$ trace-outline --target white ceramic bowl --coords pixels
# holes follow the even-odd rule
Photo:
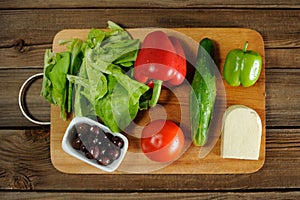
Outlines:
[[[127,151],[128,147],[128,140],[125,136],[120,133],[112,133],[109,128],[89,118],[85,117],[75,117],[70,123],[64,135],[62,142],[62,147],[65,152],[74,157],[95,167],[104,171],[108,172],[112,172],[116,170],[118,168],[122,161]],[[92,159],[88,159],[82,151],[74,149],[72,145],[73,139],[75,135],[74,129],[73,129],[75,125],[80,123],[85,123],[91,125],[95,125],[102,129],[105,132],[109,132],[116,136],[116,135],[123,139],[124,143],[124,145],[122,149],[121,147],[121,152],[119,158],[114,161],[110,164],[106,166],[98,164],[96,160]]]

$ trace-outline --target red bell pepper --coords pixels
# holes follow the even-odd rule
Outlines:
[[[186,73],[186,60],[185,56],[184,51],[179,41],[176,37],[168,37],[164,32],[160,31],[155,31],[148,34],[145,38],[143,42],[135,63],[134,72],[135,79],[140,82],[145,83],[152,81],[154,82],[152,98],[149,103],[151,107],[155,106],[158,100],[160,94],[162,83],[163,82],[170,85],[179,85],[184,81]]]
[[[176,67],[177,65],[176,71],[174,77],[170,80],[167,82],[173,85],[177,85],[181,84],[184,80],[186,75],[186,71],[187,67],[186,66],[186,59],[184,51],[181,45],[179,40],[175,37],[173,36],[171,36],[169,37],[176,51],[177,55],[177,60]]]

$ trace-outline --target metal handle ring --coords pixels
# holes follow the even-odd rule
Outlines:
[[[50,125],[51,123],[52,122],[48,122],[38,121],[36,120],[31,118],[28,113],[27,110],[26,108],[25,110],[24,100],[24,96],[26,88],[27,90],[28,85],[32,83],[35,79],[42,77],[43,77],[43,73],[39,73],[34,75],[33,75],[28,78],[23,84],[20,89],[18,97],[18,101],[19,107],[21,111],[24,116],[25,117],[30,121],[36,124],[41,125]]]

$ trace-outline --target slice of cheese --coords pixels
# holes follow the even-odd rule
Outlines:
[[[262,125],[261,120],[257,112],[252,109],[242,105],[235,105],[229,107],[224,114],[223,119],[222,128],[221,151],[221,157],[225,158],[244,159],[254,160],[258,160],[259,156],[261,139],[262,131]]]

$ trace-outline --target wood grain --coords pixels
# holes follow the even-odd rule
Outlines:
[[[125,174],[113,175],[107,174],[95,175],[84,175],[68,174],[62,173],[55,169],[51,162],[50,155],[50,130],[46,129],[40,129],[36,130],[0,130],[0,188],[8,190],[32,190],[39,191],[43,190],[60,191],[104,191],[122,191],[126,192],[135,191],[139,192],[146,191],[177,191],[180,187],[180,191],[213,190],[215,191],[220,190],[224,191],[228,190],[243,191],[259,190],[263,191],[293,189],[300,187],[300,170],[299,166],[300,158],[300,129],[268,129],[266,144],[266,158],[264,166],[257,173],[248,174],[198,175],[162,175],[154,174],[150,175],[144,174]]]
[[[218,101],[214,115],[215,124],[209,134],[220,136],[221,132],[221,120],[227,106],[231,105],[240,104],[248,106],[256,110],[261,117],[263,130],[262,134],[260,155],[258,161],[223,159],[220,156],[220,142],[217,142],[212,151],[198,148],[192,145],[190,141],[185,142],[189,148],[178,160],[169,165],[165,165],[148,161],[138,149],[139,140],[129,140],[129,150],[118,170],[116,173],[147,173],[170,174],[205,174],[252,173],[260,169],[264,163],[265,155],[265,72],[264,56],[265,56],[263,39],[259,33],[253,30],[247,29],[228,29],[179,28],[175,29],[163,29],[167,34],[176,36],[181,42],[187,58],[191,63],[195,63],[199,41],[207,36],[215,42],[216,50],[216,59],[217,67],[222,71],[226,56],[231,49],[242,48],[244,41],[248,41],[252,46],[248,48],[259,52],[263,58],[263,68],[259,80],[255,85],[246,90],[242,87],[231,87],[221,80],[219,81],[222,87],[219,87],[218,96]],[[59,112],[56,106],[51,106],[51,157],[53,164],[58,170],[68,173],[98,174],[105,173],[94,168],[68,155],[62,150],[61,145],[62,138],[70,120],[64,121],[59,118]],[[168,107],[164,106],[165,112],[168,114],[166,118],[180,124],[186,135],[185,139],[189,138],[190,131],[189,126],[188,97],[189,85],[183,85],[172,90],[179,99],[180,114],[172,113],[178,105],[170,95],[161,95],[159,102],[163,102],[166,98]],[[53,52],[62,52],[66,47],[58,45],[59,40],[65,39],[78,38],[83,39],[87,37],[89,29],[72,30],[61,30],[55,37],[53,43]],[[142,40],[147,34],[156,29],[126,29],[134,38],[138,38]],[[138,138],[140,134],[141,128],[134,125],[125,131],[132,136]],[[198,154],[202,151],[211,151],[205,158],[199,159]],[[147,113],[138,115],[140,121],[149,121]],[[161,113],[157,114],[160,119]],[[187,74],[192,73],[189,70]],[[145,123],[140,125],[144,127]],[[136,151],[140,153],[137,156]],[[222,101],[226,102],[220,104]]]
[[[22,45],[18,46],[14,46],[6,48],[0,48],[0,54],[4,58],[0,60],[0,69],[4,69],[23,68],[30,68],[28,69],[37,68],[43,70],[43,65],[44,59],[45,49],[50,48],[51,48],[51,44],[41,45],[35,45],[27,46],[23,44],[23,47]]]
[[[205,7],[210,8],[268,8],[299,8],[300,6],[299,2],[296,0],[285,1],[283,0],[275,0],[262,2],[258,0],[254,0],[250,1],[246,0],[234,1],[236,0],[227,0],[225,4],[224,1],[220,0],[209,0],[211,1],[201,0],[177,1],[169,0],[155,0],[150,2],[147,0],[141,0],[137,1],[133,0],[127,0],[126,2],[121,0],[91,0],[87,2],[83,0],[78,0],[70,2],[67,1],[53,0],[40,1],[36,0],[11,0],[7,2],[5,1],[0,1],[0,9],[23,8],[150,8],[148,7],[155,8],[201,8]]]
[[[266,109],[272,111],[267,116],[267,123],[270,122],[269,125],[271,126],[275,126],[280,124],[283,125],[280,121],[285,119],[283,118],[287,118],[290,120],[285,121],[284,126],[299,126],[300,124],[298,121],[300,114],[300,106],[299,102],[300,98],[299,82],[298,80],[300,75],[300,71],[297,69],[289,69],[287,73],[278,69],[273,70],[266,73],[266,77],[269,78],[268,83],[266,87],[267,95]],[[278,124],[270,123],[277,120]],[[288,72],[292,76],[286,76]],[[294,88],[294,91],[289,89]]]
[[[80,199],[84,198],[95,199],[156,199],[163,198],[190,199],[299,199],[300,177],[299,159],[300,123],[299,79],[300,67],[299,53],[300,41],[299,0],[288,1],[282,0],[242,0],[238,1],[230,0],[225,2],[221,0],[190,0],[186,1],[158,0],[149,1],[143,0],[116,0],[90,1],[76,0],[70,1],[50,0],[13,0],[9,1],[3,0],[0,4],[0,110],[0,199],[62,199],[69,198]],[[51,47],[53,38],[58,31],[68,28],[78,29],[96,27],[105,29],[108,18],[127,28],[151,26],[156,27],[243,27],[257,30],[263,37],[265,43],[266,81],[266,158],[264,166],[256,173],[241,175],[127,175],[77,175],[61,173],[54,168],[50,159],[50,126],[38,126],[31,123],[22,116],[17,105],[17,95],[19,87],[28,76],[42,71],[44,49]],[[37,118],[49,118],[50,108],[48,103],[36,97],[39,93],[39,85],[37,81],[31,87],[27,97],[30,109]]]
[[[298,80],[300,71],[299,69],[266,69],[266,127],[288,127],[299,126],[300,122],[300,118],[298,117],[300,111],[299,90],[300,84]],[[31,75],[42,72],[42,69],[28,66],[27,68],[7,69],[0,69],[0,95],[0,106],[1,110],[0,115],[0,128],[4,128],[17,127],[21,128],[25,127],[30,128],[38,126],[28,121],[21,113],[19,109],[17,99],[19,90],[23,82]],[[27,105],[29,110],[33,115],[37,119],[48,121],[50,120],[50,104],[40,96],[41,85],[38,82],[42,80],[38,80],[30,86],[27,96]],[[15,74],[14,78],[11,78],[11,74]],[[266,61],[268,57],[266,54]]]
[[[53,44],[49,44],[45,45],[34,45],[28,46],[25,51],[21,52],[14,47],[4,48],[0,48],[0,55],[4,56],[0,61],[0,69],[9,69],[16,68],[21,70],[26,68],[30,70],[31,69],[35,68],[43,70],[43,61],[46,48],[51,48]],[[270,49],[265,49],[265,58],[266,66],[265,64],[266,69],[287,69],[291,68],[293,69],[297,68],[300,69],[300,60],[298,56],[300,53],[300,48],[280,48],[276,49],[272,48]],[[289,59],[285,59],[287,55],[289,55]]]
[[[19,108],[18,101],[18,96],[20,88],[27,78],[34,74],[38,73],[43,71],[40,69],[35,69],[33,66],[33,69],[29,70],[12,69],[6,70],[1,70],[0,80],[1,84],[0,89],[0,105],[1,109],[0,116],[0,128],[17,127],[25,127],[36,126],[27,120],[22,114]],[[30,85],[25,93],[25,104],[29,112],[35,119],[45,121],[50,121],[50,106],[48,102],[40,95],[41,87],[41,79],[35,81]]]
[[[16,41],[24,40],[25,47],[36,44],[51,44],[55,34],[61,30],[65,29],[104,28],[108,27],[106,21],[111,20],[119,24],[124,28],[157,27],[169,28],[174,27],[185,27],[194,28],[192,27],[246,28],[254,29],[263,35],[266,48],[291,48],[300,46],[299,27],[299,19],[300,15],[298,9],[281,9],[277,10],[269,9],[262,9],[258,10],[252,9],[153,9],[148,9],[49,9],[36,9],[4,10],[0,10],[0,19],[4,22],[0,24],[0,47],[10,47],[15,45]],[[162,17],[162,15],[169,17]]]
[[[20,192],[0,192],[0,195],[7,200],[19,200],[21,196],[21,198],[28,199],[32,199],[32,200],[41,198],[46,199],[54,199],[58,200],[71,199],[85,199],[96,200],[100,198],[103,200],[109,199],[111,200],[115,199],[124,200],[130,200],[134,199],[138,200],[167,199],[176,199],[180,200],[193,199],[201,200],[220,199],[233,199],[231,200],[240,199],[252,199],[263,200],[267,199],[280,200],[289,197],[289,199],[300,199],[300,192],[296,191],[283,192],[279,191],[270,191],[268,192],[249,192],[245,193],[241,192],[196,192],[191,193],[185,192],[153,192],[149,193],[143,192],[127,193],[123,192],[119,193],[111,193],[107,192],[105,193],[101,192],[97,193],[77,192],[63,192],[59,193],[47,192],[28,192],[24,193]]]
[[[266,69],[266,123],[267,127],[298,126],[300,123],[300,118],[296,117],[300,111],[299,92],[300,83],[298,81],[300,70],[296,69]],[[37,127],[24,117],[23,117],[19,109],[17,100],[18,92],[23,82],[30,76],[36,73],[42,72],[42,69],[28,66],[30,67],[23,69],[0,69],[1,74],[0,83],[0,94],[0,105],[1,109],[0,116],[0,128],[11,127]],[[38,119],[48,121],[50,120],[50,104],[40,96],[40,90],[41,88],[39,80],[33,83],[30,87],[27,96],[27,105],[30,112]],[[10,77],[11,74],[16,74],[15,78]],[[284,103],[287,99],[291,103]]]

